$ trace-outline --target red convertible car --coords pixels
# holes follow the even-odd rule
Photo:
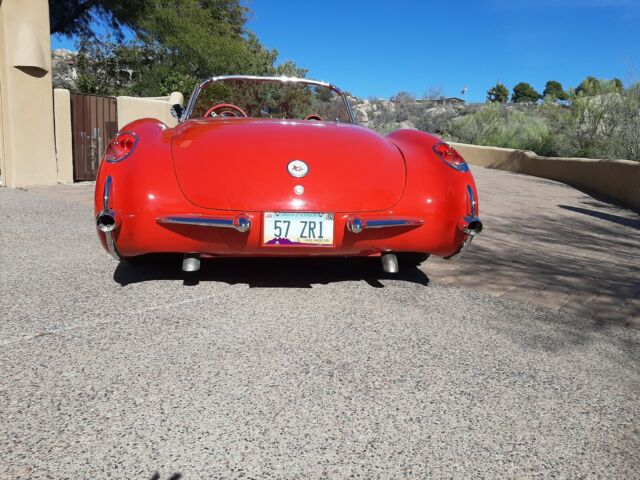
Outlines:
[[[133,261],[153,253],[181,253],[185,272],[199,270],[201,257],[242,256],[380,256],[385,272],[398,272],[399,265],[415,266],[432,254],[449,258],[461,252],[482,229],[474,180],[464,160],[455,149],[434,136],[415,130],[398,130],[384,136],[357,125],[346,95],[332,84],[301,78],[277,77],[227,76],[210,78],[196,86],[185,109],[176,104],[171,110],[180,120],[174,129],[155,119],[141,119],[128,124],[109,142],[96,180],[95,211],[98,234],[105,249],[117,260]]]

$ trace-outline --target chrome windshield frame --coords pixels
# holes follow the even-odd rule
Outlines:
[[[184,113],[180,119],[181,122],[189,119],[191,115],[200,92],[205,88],[212,83],[227,80],[276,81],[286,83],[301,83],[320,86],[328,88],[332,90],[342,98],[352,124],[357,125],[356,119],[346,95],[346,94],[334,85],[326,82],[297,77],[277,76],[232,75],[215,76],[201,82],[195,87],[190,97]]]

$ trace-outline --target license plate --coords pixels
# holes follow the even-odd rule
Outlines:
[[[265,212],[263,224],[263,244],[270,246],[332,246],[334,242],[334,213],[282,212]]]

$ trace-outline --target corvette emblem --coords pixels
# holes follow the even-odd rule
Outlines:
[[[296,178],[301,178],[307,175],[309,170],[308,165],[304,161],[300,160],[291,160],[287,166],[288,173],[292,176]]]

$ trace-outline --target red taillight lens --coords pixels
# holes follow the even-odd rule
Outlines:
[[[118,132],[108,145],[104,157],[107,162],[118,162],[128,157],[132,152],[137,144],[138,138],[134,133],[128,132]]]
[[[464,172],[468,171],[468,165],[462,157],[454,148],[449,145],[445,143],[439,143],[433,146],[434,152],[448,165],[457,170]]]

